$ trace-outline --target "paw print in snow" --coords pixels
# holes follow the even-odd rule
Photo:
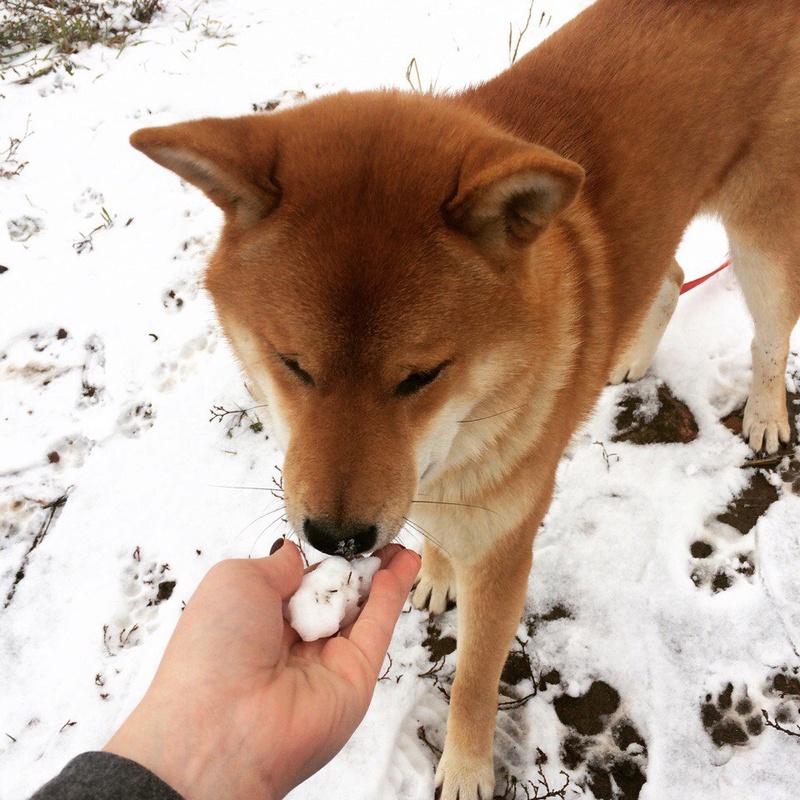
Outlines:
[[[85,219],[92,217],[96,212],[105,202],[104,196],[100,192],[95,190],[88,186],[73,204],[73,209],[76,214]]]
[[[56,331],[41,331],[19,336],[9,344],[8,348],[0,353],[0,378],[4,381],[18,381],[21,386],[26,385],[29,390],[37,393],[48,387],[57,379],[69,375],[81,365],[82,354],[78,345],[65,329],[61,328]]]
[[[216,349],[217,335],[215,331],[210,328],[204,332],[187,341],[178,352],[175,360],[161,363],[153,372],[157,382],[157,388],[161,391],[167,391],[179,382],[187,378],[197,370],[197,359],[202,353],[211,354]]]
[[[13,241],[22,243],[28,240],[45,228],[42,219],[26,215],[17,218],[8,220],[7,227],[9,238]]]
[[[77,435],[64,438],[55,443],[47,454],[47,461],[58,470],[65,468],[82,466],[86,457],[92,450],[94,442],[82,435]]]
[[[168,312],[173,313],[181,310],[187,300],[191,300],[196,298],[198,290],[198,286],[196,281],[184,280],[180,280],[174,286],[164,290],[162,294],[162,304]]]
[[[754,737],[759,736],[763,731],[765,726],[760,707],[749,697],[747,685],[736,687],[730,682],[716,695],[708,693],[700,710],[702,724],[716,746],[721,748],[727,745],[736,746],[744,746]]]
[[[125,598],[124,606],[104,628],[104,644],[109,655],[114,655],[126,648],[138,645],[141,641],[143,635],[155,629],[156,607],[167,601],[172,597],[177,581],[171,577],[169,564],[159,564],[155,561],[145,561],[138,546],[133,552],[130,564],[125,568],[122,586],[122,593]]]
[[[118,427],[120,432],[124,435],[130,438],[137,438],[152,427],[155,421],[156,413],[151,403],[141,400],[137,400],[126,405],[118,419]]]
[[[780,725],[798,725],[800,719],[800,668],[783,667],[768,680],[764,692],[769,701],[768,705],[772,706],[770,711],[774,721]]]
[[[696,587],[708,589],[714,594],[727,590],[741,581],[752,582],[756,569],[753,548],[752,533],[745,536],[740,535],[725,525],[718,524],[708,529],[703,538],[699,538],[692,543],[690,549],[690,577]]]
[[[82,371],[82,396],[79,404],[83,406],[96,405],[102,401],[105,388],[105,346],[101,338],[96,335],[91,335],[85,343],[86,358]]]
[[[577,697],[563,695],[554,699],[554,707],[559,720],[570,730],[561,745],[561,759],[566,769],[577,773],[577,783],[589,789],[597,800],[637,800],[646,781],[647,749],[644,739],[627,716],[619,694],[613,687],[602,681],[594,681],[586,693]]]

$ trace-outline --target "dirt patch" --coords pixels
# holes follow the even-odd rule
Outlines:
[[[427,625],[427,636],[422,643],[430,652],[431,661],[435,664],[441,661],[448,655],[455,651],[457,645],[456,639],[450,636],[443,636],[440,628],[432,621]]]
[[[731,526],[743,534],[747,534],[771,505],[779,499],[778,489],[769,482],[762,471],[753,470],[750,482],[746,489],[730,503],[726,511],[716,517],[719,521]]]
[[[687,405],[673,395],[666,385],[661,384],[656,387],[650,386],[634,386],[620,402],[615,424],[618,433],[612,438],[612,442],[627,442],[640,445],[664,443],[688,443],[697,438],[699,431],[697,424]]]
[[[600,733],[605,727],[604,717],[612,714],[619,707],[620,697],[617,691],[603,681],[595,681],[584,695],[573,697],[565,695],[558,698],[554,701],[554,708],[559,719],[562,723],[584,735],[591,735]]]

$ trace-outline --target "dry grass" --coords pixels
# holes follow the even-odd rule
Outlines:
[[[122,47],[133,29],[116,27],[114,21],[122,17],[146,25],[161,7],[162,0],[58,0],[4,0],[0,14],[0,80],[31,81],[60,67],[70,74],[74,67],[71,57],[82,49],[97,43],[115,47]]]

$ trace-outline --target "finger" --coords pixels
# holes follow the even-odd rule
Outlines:
[[[373,556],[380,558],[381,562],[381,569],[387,569],[397,555],[406,549],[402,545],[395,543],[384,546],[385,547],[373,552]]]
[[[388,568],[379,570],[375,576],[369,598],[347,637],[364,655],[373,673],[377,676],[390,642],[395,626],[421,564],[420,556],[412,551],[403,549],[395,553]]]
[[[286,539],[280,549],[272,555],[268,557],[253,559],[248,562],[259,570],[284,601],[293,595],[299,587],[303,577],[303,561],[299,550],[295,544]]]

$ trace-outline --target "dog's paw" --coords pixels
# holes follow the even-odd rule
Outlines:
[[[479,758],[472,754],[460,753],[449,746],[446,742],[444,751],[436,771],[435,782],[437,789],[435,796],[441,800],[491,800],[494,795],[495,778],[491,755],[487,758]]]
[[[791,434],[786,409],[768,409],[751,396],[746,405],[743,419],[742,434],[751,449],[755,452],[763,451],[769,454],[777,452],[781,443],[788,444]]]
[[[412,592],[411,599],[412,605],[419,610],[429,610],[431,614],[440,614],[447,610],[449,603],[456,603],[456,590],[455,577],[453,573],[448,574],[443,570],[426,569],[426,563],[423,558],[421,572]]]
[[[655,353],[653,352],[636,352],[636,348],[631,348],[610,375],[608,381],[612,385],[617,385],[626,382],[635,382],[641,379],[645,374],[649,368]]]

